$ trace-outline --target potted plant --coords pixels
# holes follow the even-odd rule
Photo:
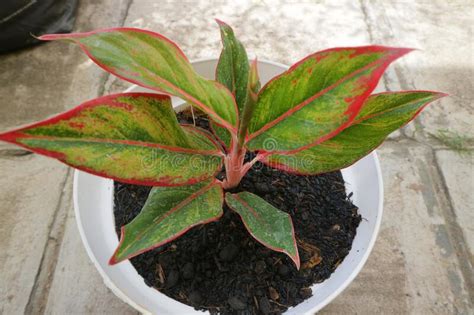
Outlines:
[[[136,270],[127,286],[143,286],[142,275],[148,283],[176,300],[216,313],[281,313],[311,297],[311,283],[325,281],[349,253],[361,216],[348,196],[339,169],[347,167],[369,154],[392,132],[410,121],[429,103],[445,95],[439,92],[408,91],[371,94],[388,65],[412,49],[377,46],[334,48],[315,53],[303,59],[261,87],[256,60],[249,63],[246,51],[229,26],[218,20],[224,46],[216,67],[215,80],[205,79],[196,72],[181,50],[164,36],[145,30],[129,28],[116,28],[85,33],[44,35],[41,40],[67,40],[79,45],[92,60],[105,70],[125,80],[162,94],[136,92],[110,95],[88,101],[67,112],[35,124],[0,134],[0,139],[56,159],[84,172],[115,180],[116,184],[82,173],[75,173],[75,209],[91,207],[97,222],[108,222],[101,226],[87,229],[79,222],[89,253],[106,280],[113,278],[115,292],[141,311],[159,312],[146,306],[154,291],[124,292],[120,271],[131,273],[131,259]],[[97,251],[93,244],[104,239],[113,244],[114,222],[126,224],[121,228],[120,242],[113,253]],[[326,300],[316,307],[321,307],[341,291],[356,274],[342,275],[344,284],[328,289]],[[185,100],[189,109],[176,115],[169,94]],[[162,307],[163,313],[187,313],[193,310],[174,301],[172,308]],[[358,260],[357,269],[361,268],[373,243],[374,237],[364,244],[364,257]],[[116,200],[113,216],[100,208],[114,209],[112,197]],[[306,305],[302,311],[315,311],[315,305]],[[168,303],[173,300],[160,296],[161,302]],[[111,266],[104,268],[105,256]],[[77,220],[84,220],[85,214],[80,214]],[[320,237],[322,243],[313,240]]]

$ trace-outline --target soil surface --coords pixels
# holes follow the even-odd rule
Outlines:
[[[175,299],[198,309],[208,310],[213,314],[280,314],[289,307],[296,305],[312,295],[310,285],[326,280],[349,252],[361,218],[356,207],[346,194],[341,173],[335,172],[314,176],[299,176],[279,171],[257,163],[247,174],[234,192],[246,190],[258,195],[279,209],[287,212],[292,216],[302,267],[298,272],[293,263],[286,255],[269,250],[252,238],[245,228],[237,214],[225,206],[223,216],[219,221],[195,227],[175,241],[130,259],[132,264],[148,285]],[[140,211],[151,188],[115,182],[115,217],[117,234],[120,235],[120,227],[131,221]],[[199,119],[198,126],[207,127],[206,120]]]

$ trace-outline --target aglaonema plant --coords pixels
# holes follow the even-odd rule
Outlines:
[[[197,225],[217,220],[223,213],[224,200],[231,209],[238,213],[250,234],[263,245],[288,255],[299,269],[300,261],[291,217],[251,192],[230,193],[225,191],[237,186],[243,177],[256,162],[297,174],[317,174],[347,167],[374,150],[392,132],[410,121],[429,103],[445,95],[437,92],[423,91],[406,91],[371,94],[389,64],[407,53],[411,49],[379,46],[335,48],[311,54],[260,88],[256,61],[249,63],[246,51],[229,26],[218,20],[223,46],[216,70],[216,80],[209,80],[199,76],[178,46],[162,35],[145,30],[130,28],[115,28],[84,33],[43,35],[41,40],[64,40],[77,44],[96,64],[117,77],[164,94],[144,93],[127,93],[105,96],[87,102],[67,112],[38,123],[1,134],[0,139],[56,159],[80,170],[127,183],[154,186],[141,212],[133,221],[122,228],[120,243],[109,263],[114,264],[171,241]],[[190,124],[179,124],[168,95],[177,96],[210,117],[212,133]],[[255,152],[253,160],[244,163],[246,152]],[[225,167],[225,179],[219,180],[215,176]]]

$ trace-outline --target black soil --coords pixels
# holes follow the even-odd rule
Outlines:
[[[258,195],[276,207],[289,213],[293,220],[302,267],[298,272],[291,260],[285,255],[269,250],[252,238],[245,228],[237,214],[225,206],[223,216],[219,221],[196,227],[172,242],[131,259],[132,264],[148,285],[175,299],[198,309],[208,310],[214,314],[278,314],[312,296],[311,285],[326,280],[349,252],[361,218],[357,209],[346,194],[341,173],[335,172],[314,176],[299,176],[279,171],[257,163],[248,173],[235,191],[246,190]],[[150,187],[132,185],[115,182],[115,207],[114,211],[117,234],[120,235],[120,228],[137,216],[146,200]],[[199,125],[207,128],[205,120],[199,118]]]

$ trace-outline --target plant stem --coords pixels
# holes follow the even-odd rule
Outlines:
[[[242,147],[239,147],[239,143],[238,139],[232,139],[231,144],[231,148],[230,153],[226,156],[224,161],[226,173],[226,178],[223,183],[223,187],[226,189],[232,188],[237,186],[241,180],[245,173],[243,173],[243,162],[245,157],[246,149]]]
[[[222,183],[223,189],[228,189],[236,187],[240,182],[241,180],[256,162],[263,160],[269,154],[268,152],[260,153],[252,160],[244,164],[243,163],[245,157],[246,149],[242,148],[241,150],[234,154],[227,155],[225,159],[226,179]]]
[[[255,158],[248,162],[243,165],[242,170],[243,174],[245,175],[255,163],[264,159],[270,153],[266,152],[264,153],[259,153]]]
[[[226,179],[223,181],[222,186],[226,189],[236,187],[240,182],[243,177],[257,160],[257,158],[249,162],[244,165],[244,161],[246,150],[244,147],[245,137],[246,137],[249,125],[257,100],[257,95],[260,85],[256,66],[257,64],[256,59],[252,64],[248,88],[248,96],[243,108],[242,111],[237,135],[232,137],[230,152],[225,158]]]
[[[241,148],[243,147],[244,141],[247,134],[248,127],[255,107],[255,104],[257,100],[257,94],[249,90],[248,98],[247,101],[244,106],[241,114],[242,114],[240,121],[238,133],[238,147]]]

